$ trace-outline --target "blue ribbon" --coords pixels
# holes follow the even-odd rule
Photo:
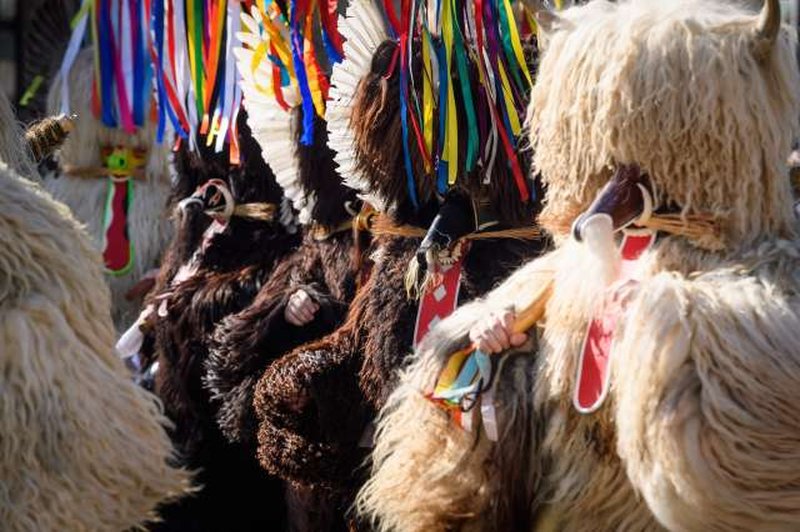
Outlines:
[[[156,80],[158,99],[158,122],[156,135],[156,139],[159,144],[163,142],[166,122],[166,114],[170,106],[166,95],[164,77],[163,63],[164,59],[163,55],[164,49],[164,24],[165,24],[163,0],[154,0],[152,11],[151,22],[154,28],[157,66]],[[174,126],[177,121],[176,116],[174,121],[171,120]],[[178,125],[175,129],[179,130],[181,129]]]
[[[302,145],[309,146],[313,144],[314,128],[314,119],[315,111],[313,101],[308,82],[303,59],[304,43],[299,21],[297,19],[297,11],[293,1],[291,13],[290,35],[293,43],[292,50],[292,56],[295,70],[302,99],[303,119],[303,132],[300,140]]]
[[[131,22],[132,26],[132,31],[136,32],[136,41],[134,45],[133,56],[134,65],[133,80],[133,89],[134,93],[131,97],[133,108],[133,115],[134,123],[140,127],[144,125],[144,115],[147,99],[147,92],[144,84],[147,78],[146,66],[147,66],[144,55],[145,51],[144,47],[146,42],[145,29],[141,27],[142,15],[142,0],[130,0],[134,2],[134,18]]]
[[[437,57],[439,76],[439,136],[438,141],[439,147],[438,152],[440,156],[437,167],[437,189],[440,194],[444,194],[448,189],[447,181],[448,163],[440,158],[444,151],[444,145],[445,131],[447,119],[447,68],[446,53],[443,41],[440,38],[436,41],[432,41]]]
[[[322,36],[322,41],[328,58],[331,65],[340,63],[344,59],[336,50],[334,46],[333,46],[327,33],[323,25],[322,28],[321,34]],[[324,9],[324,5],[320,8]]]
[[[111,21],[109,9],[108,0],[99,0],[98,32],[100,65],[100,90],[102,106],[101,113],[101,120],[104,125],[111,128],[117,127],[117,122],[114,111],[114,104],[115,98],[113,94],[114,78],[113,66],[114,54],[114,45],[110,36],[111,28]]]

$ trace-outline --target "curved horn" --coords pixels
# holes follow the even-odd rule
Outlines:
[[[779,0],[765,0],[757,22],[755,39],[756,53],[762,58],[768,56],[779,32],[781,21],[780,4]]]

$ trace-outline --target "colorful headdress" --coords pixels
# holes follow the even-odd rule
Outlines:
[[[491,183],[500,165],[508,165],[508,174],[512,175],[522,202],[527,201],[532,193],[517,155],[527,94],[532,82],[510,0],[400,0],[398,12],[394,2],[386,0],[377,3],[366,0],[353,0],[341,27],[347,60],[334,67],[329,114],[329,134],[345,177],[356,185],[364,179],[350,174],[355,172],[352,134],[348,131],[353,100],[359,82],[369,71],[373,54],[384,40],[393,39],[399,44],[387,77],[397,68],[400,80],[400,116],[402,127],[405,170],[411,202],[417,203],[417,182],[421,179],[431,179],[442,194],[466,175],[478,176],[482,183]],[[423,162],[425,175],[415,175],[411,149],[416,150]],[[419,60],[423,68],[411,68]]]
[[[364,178],[357,169],[356,158],[353,147],[353,137],[350,127],[352,100],[359,82],[370,70],[372,55],[381,43],[389,37],[380,8],[373,0],[351,0],[346,16],[342,17],[339,27],[342,35],[345,39],[344,52],[347,59],[334,67],[331,77],[330,98],[327,109],[329,144],[334,151],[340,174],[346,184],[360,193],[360,197],[381,211],[385,211],[382,199],[370,193],[369,181]]]
[[[232,52],[234,36],[240,25],[240,3],[236,0],[85,0],[72,22],[73,30],[61,67],[62,112],[69,112],[69,73],[87,33],[94,52],[93,112],[105,126],[132,133],[150,118],[157,124],[156,141],[164,140],[167,123],[171,124],[178,135],[193,145],[199,135],[204,135],[206,144],[221,152],[226,142],[231,142],[231,162],[238,162],[238,144],[236,121],[241,98]]]
[[[237,0],[145,0],[151,4],[152,24],[152,52],[159,104],[158,113],[158,139],[162,139],[167,119],[171,123],[178,135],[192,145],[202,135],[207,146],[214,146],[215,152],[221,152],[226,142],[230,144],[230,163],[239,164],[239,143],[237,127],[237,118],[241,102],[241,94],[233,53],[235,35],[241,26],[240,17],[242,3]]]
[[[131,135],[148,120],[152,102],[152,70],[149,58],[149,13],[145,0],[85,0],[72,21],[73,31],[60,69],[62,113],[69,114],[69,72],[81,48],[85,35],[89,34],[94,56],[94,78],[92,86],[92,111],[105,127],[122,129]]]
[[[65,113],[76,112],[78,119],[73,130],[57,155],[60,175],[105,180],[106,193],[103,199],[103,217],[96,236],[102,251],[107,273],[118,276],[128,275],[143,264],[136,254],[146,254],[146,246],[136,240],[132,224],[136,218],[128,215],[136,211],[137,186],[153,187],[163,191],[168,182],[167,154],[164,148],[154,146],[154,97],[153,71],[149,53],[149,7],[144,0],[84,0],[72,21],[72,31],[60,69],[60,86],[51,87],[50,106],[52,111]],[[85,49],[80,49],[86,40],[91,45]],[[88,190],[97,190],[93,185]]]
[[[242,78],[241,85],[248,114],[248,122],[263,151],[263,156],[275,173],[277,180],[300,213],[301,222],[309,222],[314,199],[308,196],[300,185],[294,126],[302,128],[300,142],[306,145],[313,144],[316,117],[325,118],[329,87],[328,72],[331,64],[341,61],[343,54],[342,39],[336,27],[337,17],[337,0],[290,0],[286,6],[274,0],[269,1],[259,0],[250,8],[250,15],[241,15],[246,30],[238,35],[244,46],[235,50]],[[302,107],[302,124],[294,124],[292,110]]]

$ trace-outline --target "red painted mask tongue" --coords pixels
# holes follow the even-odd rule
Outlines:
[[[463,261],[469,250],[468,243],[463,243],[461,252],[457,259],[452,264],[444,265],[435,265],[430,273],[436,281],[420,297],[416,322],[415,326],[413,346],[416,347],[420,343],[431,328],[454,311],[458,303]]]
[[[577,379],[573,402],[577,410],[582,413],[591,413],[598,409],[604,400],[609,386],[609,370],[615,329],[625,310],[625,305],[613,296],[603,304],[598,316],[591,321],[588,327],[579,359]],[[636,264],[641,256],[651,247],[655,239],[655,233],[647,231],[639,233],[625,233],[620,251],[622,261],[620,271],[615,283],[636,282]]]
[[[105,208],[103,242],[103,255],[105,266],[108,272],[115,275],[121,275],[126,273],[130,270],[133,260],[133,245],[130,238],[128,223],[128,213],[133,197],[133,180],[129,179],[120,180],[114,179],[109,179],[109,189]]]

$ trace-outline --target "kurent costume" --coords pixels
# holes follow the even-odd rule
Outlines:
[[[296,245],[297,236],[289,233],[279,220],[279,208],[283,194],[263,160],[240,115],[241,166],[229,167],[228,153],[214,154],[203,148],[200,154],[181,152],[176,167],[179,183],[185,178],[198,184],[195,192],[178,203],[178,228],[154,290],[147,298],[141,326],[144,333],[141,365],[144,371],[154,373],[155,391],[164,403],[166,412],[175,425],[172,437],[187,467],[199,470],[194,482],[203,487],[198,494],[163,510],[164,523],[154,530],[247,530],[278,525],[283,520],[280,485],[259,468],[254,457],[226,440],[215,422],[216,411],[203,384],[210,339],[214,329],[225,316],[242,310],[251,303],[281,255]],[[264,496],[276,500],[265,513],[260,502]],[[230,508],[231,514],[219,512],[220,507]]]
[[[304,121],[304,111],[296,79],[291,86],[281,88],[277,96],[264,94],[259,88],[272,85],[272,62],[252,62],[260,46],[275,46],[260,20],[270,15],[253,6],[253,17],[245,15],[246,24],[252,31],[243,35],[246,48],[237,49],[240,68],[244,75],[242,86],[249,123],[263,155],[298,215],[303,234],[302,244],[282,259],[270,276],[252,305],[240,313],[226,318],[215,334],[214,352],[208,363],[208,383],[214,397],[220,404],[218,416],[220,426],[230,439],[255,445],[256,427],[252,402],[255,383],[270,361],[291,348],[328,333],[342,322],[355,291],[359,262],[354,239],[354,220],[360,207],[353,190],[345,186],[334,168],[333,153],[327,145],[327,133],[325,121],[316,115],[311,123]],[[307,291],[320,308],[312,323],[300,328],[285,321],[284,311],[290,297],[300,289]],[[277,4],[271,4],[271,15],[275,18],[280,12]],[[305,75],[325,76],[324,72],[309,69]],[[277,45],[288,46],[288,42],[280,38]],[[317,49],[317,60],[325,58]]]
[[[251,306],[239,313],[228,317],[216,330],[208,364],[207,384],[218,407],[217,417],[222,430],[232,440],[242,443],[255,454],[257,429],[253,398],[256,382],[269,364],[284,353],[300,345],[330,333],[343,322],[359,281],[368,269],[361,253],[369,243],[362,224],[366,217],[357,217],[360,205],[353,190],[345,186],[336,171],[323,116],[325,104],[316,107],[327,95],[329,64],[341,58],[341,38],[335,28],[336,12],[319,12],[329,7],[317,5],[304,13],[297,12],[298,6],[292,5],[296,22],[290,31],[295,35],[305,32],[305,20],[320,16],[327,24],[317,30],[326,32],[333,47],[329,54],[323,46],[313,46],[318,37],[306,40],[306,52],[314,55],[315,61],[279,67],[259,51],[266,49],[290,50],[291,38],[274,30],[283,27],[281,8],[273,2],[265,13],[254,5],[251,16],[243,17],[249,32],[242,34],[244,47],[236,50],[243,81],[244,102],[253,134],[261,146],[263,155],[298,214],[303,234],[302,244],[278,263]],[[324,530],[343,525],[346,508],[341,508],[325,493],[308,487],[289,484],[287,488],[289,527],[293,530]],[[291,323],[286,316],[290,302],[302,290],[318,306],[313,319],[304,325]],[[301,91],[295,72],[301,70],[305,80],[314,80],[315,94],[307,86]],[[273,78],[284,75],[289,82],[282,85]]]
[[[457,17],[449,13],[444,36],[431,44],[428,34],[402,32],[398,26],[389,27],[378,4],[362,0],[351,2],[338,27],[344,38],[344,60],[334,66],[327,110],[329,141],[346,184],[359,191],[362,198],[380,212],[370,222],[373,241],[370,248],[371,274],[357,292],[343,324],[332,334],[283,355],[269,366],[256,387],[254,406],[259,419],[258,456],[265,469],[292,482],[323,489],[340,498],[342,511],[351,505],[355,491],[363,479],[360,466],[370,449],[369,423],[395,384],[395,374],[414,344],[436,320],[449,313],[456,304],[484,293],[524,260],[536,255],[543,245],[533,224],[532,182],[523,177],[528,165],[515,148],[529,78],[514,20],[484,17],[495,22],[491,30],[508,38],[508,48],[498,48],[482,79],[491,71],[495,84],[479,82],[479,71],[472,59],[463,55],[453,29]],[[430,53],[461,51],[450,60],[440,57],[440,102],[446,102],[450,87],[452,103],[434,112],[431,78],[421,74],[431,69]],[[463,111],[470,115],[468,138],[457,139]],[[508,68],[506,92],[501,93],[498,69]],[[414,18],[405,7],[403,28]],[[388,34],[403,34],[400,46]]]
[[[360,496],[360,509],[383,530],[504,529],[494,509],[509,508],[544,530],[794,530],[800,523],[800,425],[791,408],[796,404],[800,349],[796,333],[800,324],[797,225],[786,159],[798,131],[798,73],[795,32],[780,25],[777,0],[767,0],[760,14],[738,5],[706,0],[650,0],[611,2],[596,0],[585,6],[539,16],[544,50],[528,113],[534,162],[548,188],[548,200],[540,220],[558,241],[557,250],[526,265],[484,299],[459,309],[427,338],[380,417],[371,479]],[[527,346],[496,356],[469,355],[466,360],[489,361],[454,394],[454,356],[464,356],[468,332],[483,316],[513,304],[522,322],[539,321]],[[497,423],[498,442],[490,441]]]
[[[3,485],[0,496],[0,520],[3,530],[128,530],[154,518],[157,504],[181,496],[188,487],[189,474],[170,465],[174,454],[164,427],[166,421],[152,396],[131,382],[121,361],[113,353],[114,333],[109,292],[102,278],[101,259],[77,221],[33,181],[36,172],[21,144],[21,131],[16,127],[8,101],[0,94],[0,236],[0,290],[2,306],[0,321],[0,374],[2,435],[0,439],[0,474]]]
[[[220,13],[219,7],[197,2],[206,22],[222,16],[223,34],[213,25],[197,30],[192,13],[171,12],[154,30],[163,46],[156,48],[164,69],[158,81],[165,94],[182,85],[188,92],[180,97],[166,99],[170,106],[161,113],[162,119],[173,118],[180,144],[176,158],[177,187],[187,195],[177,203],[178,230],[161,270],[155,290],[148,297],[138,326],[144,333],[140,363],[143,373],[154,373],[155,389],[175,427],[171,435],[187,467],[198,471],[195,480],[200,489],[195,497],[161,509],[164,521],[153,530],[252,530],[277,529],[285,522],[282,483],[270,477],[259,467],[254,455],[225,439],[216,422],[216,408],[204,384],[205,364],[209,356],[209,343],[215,327],[227,316],[241,311],[250,305],[279,259],[298,244],[299,238],[291,226],[292,216],[275,176],[262,159],[260,147],[251,136],[244,113],[239,111],[241,95],[234,81],[232,47],[239,20],[237,3],[227,4],[228,13]],[[190,62],[215,56],[219,70],[183,79],[171,67],[179,64],[179,56],[171,57],[169,50],[188,46],[175,28],[186,29],[189,39],[194,31],[210,32],[214,38],[200,41],[204,47],[190,50]],[[154,12],[165,8],[166,1],[153,5]],[[195,99],[197,94],[210,94],[214,97]]]
[[[112,314],[117,331],[124,331],[136,318],[141,301],[130,294],[131,289],[158,266],[163,251],[171,235],[171,228],[165,208],[170,188],[168,160],[169,146],[156,141],[156,127],[150,112],[155,99],[148,64],[145,59],[149,26],[133,18],[132,26],[137,38],[131,45],[131,36],[107,34],[113,25],[111,21],[84,9],[77,17],[75,30],[68,45],[59,72],[50,88],[48,96],[48,114],[76,114],[73,130],[55,157],[56,164],[45,176],[43,185],[57,199],[66,203],[86,226],[96,245],[103,255],[108,282],[112,293]],[[111,45],[141,56],[128,80],[123,74],[123,57],[102,52]],[[79,50],[85,32],[94,36],[90,47]],[[142,4],[137,7],[139,19],[144,21],[144,8]]]

